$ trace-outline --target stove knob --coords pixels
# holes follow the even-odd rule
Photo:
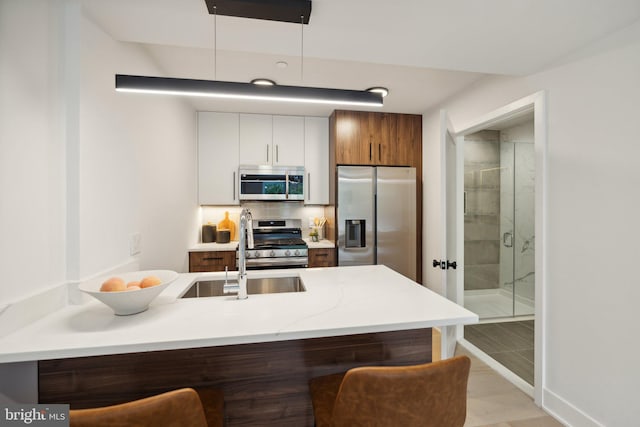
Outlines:
[[[260,251],[255,251],[255,258],[259,258],[261,255]]]
[[[288,250],[285,251],[285,256],[290,256],[291,254],[292,253]]]
[[[300,255],[300,251],[296,249],[294,253],[295,256],[299,256]]]
[[[252,253],[251,251],[247,251],[246,254],[246,258],[251,258],[252,254]]]
[[[275,256],[275,251],[271,250],[273,251],[270,251],[270,256],[273,257]]]

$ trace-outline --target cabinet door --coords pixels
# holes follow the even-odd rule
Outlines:
[[[239,117],[238,113],[199,112],[197,117],[198,123],[198,199],[200,205],[239,205],[237,194],[237,177],[239,161]]]
[[[329,122],[328,118],[318,117],[305,117],[304,124],[304,162],[306,174],[305,204],[314,204],[325,205],[329,204]]]
[[[396,147],[394,151],[396,154],[395,165],[412,166],[417,167],[421,162],[422,126],[422,116],[418,115],[401,114],[397,116],[397,126]]]
[[[309,263],[309,267],[331,267],[336,266],[335,249],[327,248],[317,248],[315,249],[309,249],[308,252]]]
[[[236,251],[208,251],[204,252],[189,252],[189,272],[225,271],[225,266],[230,271],[236,270]]]
[[[272,161],[273,165],[290,166],[300,166],[304,164],[305,157],[304,154],[304,128],[305,124],[304,117],[296,116],[273,116],[273,138]]]
[[[360,165],[371,164],[371,160],[369,156],[370,151],[368,125],[368,116],[366,112],[346,111],[335,111],[335,150],[336,164],[341,165]],[[366,124],[364,129],[363,124]]]
[[[404,165],[399,163],[397,130],[398,122],[398,114],[381,113],[378,118],[378,124],[377,129],[379,133],[379,137],[376,141],[375,153],[377,165],[393,166],[394,165]]]
[[[271,115],[251,114],[240,114],[240,164],[253,165],[272,165],[272,136],[273,128]]]

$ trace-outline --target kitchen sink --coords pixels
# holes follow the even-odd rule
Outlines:
[[[292,277],[249,278],[247,279],[247,291],[249,295],[257,294],[296,292],[302,292],[307,291],[299,277],[294,276]],[[195,282],[182,297],[183,298],[216,297],[214,296],[236,295],[238,292],[224,293],[223,289],[225,282],[224,280],[205,280]],[[235,284],[230,281],[229,284]]]

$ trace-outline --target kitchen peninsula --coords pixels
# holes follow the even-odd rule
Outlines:
[[[363,365],[424,363],[431,360],[431,327],[475,323],[476,315],[382,265],[368,266],[255,271],[249,277],[299,276],[305,287],[304,292],[251,295],[241,302],[232,296],[180,299],[195,280],[224,279],[224,273],[184,273],[154,301],[146,312],[131,316],[116,317],[109,308],[94,300],[65,308],[0,339],[0,363],[38,361],[40,402],[69,403],[74,407],[94,406],[127,400],[182,386],[211,386],[223,388],[229,425],[313,425],[306,386],[308,378]]]

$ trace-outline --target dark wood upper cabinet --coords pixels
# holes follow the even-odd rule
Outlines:
[[[421,166],[422,160],[422,115],[413,115],[401,114],[395,116],[396,122],[395,143],[392,150],[395,154],[395,164],[400,165],[405,165],[417,167]]]
[[[338,110],[333,113],[332,121],[335,125],[335,164],[354,165],[418,166],[416,154],[421,153],[421,116],[389,113],[363,112]]]
[[[369,134],[367,126],[367,118],[362,112],[344,111],[334,111],[335,119],[335,137],[336,141],[335,150],[336,159],[339,164],[372,164],[369,155]]]

